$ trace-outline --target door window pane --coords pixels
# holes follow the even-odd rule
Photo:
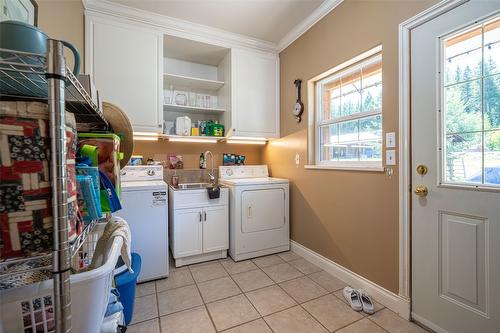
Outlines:
[[[484,183],[489,184],[500,185],[500,131],[485,132],[484,164]]]
[[[444,59],[445,63],[445,85],[461,82],[480,77],[482,73],[482,28],[475,28],[465,32],[446,40],[445,45]]]
[[[478,24],[467,30],[445,39],[443,43],[443,65],[444,69],[443,106],[444,113],[441,132],[444,137],[443,162],[444,169],[443,173],[445,183],[453,183],[479,185],[500,186],[500,52],[500,17]]]
[[[457,134],[446,136],[446,179],[448,182],[471,183],[482,183],[482,133],[468,133],[466,134]]]
[[[500,74],[495,75],[484,77],[484,125],[485,129],[500,129]]]
[[[481,79],[457,84],[445,88],[445,122],[446,134],[470,132],[475,131],[481,131],[483,119],[482,117],[481,84]]]
[[[484,69],[485,75],[489,75],[497,73],[500,73],[500,64],[498,63],[500,60],[500,20],[497,19],[485,25],[484,30]]]

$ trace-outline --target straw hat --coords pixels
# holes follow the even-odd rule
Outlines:
[[[125,112],[114,104],[107,102],[103,102],[103,113],[106,120],[108,121],[112,128],[113,132],[121,137],[120,146],[120,150],[123,154],[123,157],[120,162],[120,168],[123,168],[129,161],[133,151],[134,146],[133,135],[133,130],[129,119]]]

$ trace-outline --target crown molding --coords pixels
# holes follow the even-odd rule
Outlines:
[[[143,10],[104,0],[82,0],[86,14],[89,13],[96,13],[103,14],[144,24],[155,27],[160,31],[166,34],[230,48],[236,46],[246,48],[256,49],[261,51],[277,53],[277,45],[271,42],[246,36],[207,26]]]
[[[282,51],[297,39],[336,7],[344,1],[342,0],[326,0],[307,17],[301,22],[297,25],[280,40],[277,44],[277,51],[280,52]]]
[[[134,8],[105,0],[82,0],[84,7],[86,13],[96,13],[108,15],[144,24],[155,27],[164,33],[179,37],[217,45],[225,47],[231,47],[235,46],[254,49],[267,52],[278,53],[282,51],[308,30],[315,24],[340,4],[344,0],[326,0],[307,17],[297,25],[280,40],[277,44],[272,42],[226,31],[221,29],[195,23],[152,12]]]

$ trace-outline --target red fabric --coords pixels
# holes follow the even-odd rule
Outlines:
[[[0,135],[7,138],[8,150],[5,144],[0,148],[0,175],[1,181],[0,188],[1,192],[0,205],[0,258],[14,257],[48,251],[52,251],[52,233],[53,227],[50,178],[50,151],[49,124],[47,119],[40,119],[40,113],[32,118],[23,113],[22,117],[7,116],[0,114],[0,125],[9,125],[0,129]],[[76,197],[76,190],[75,167],[74,161],[76,153],[76,125],[72,124],[66,131],[68,197]],[[82,229],[76,199],[70,203],[68,207],[70,218],[68,224],[70,241],[80,234]],[[5,108],[10,109],[18,104],[10,104]],[[3,108],[8,103],[17,102],[1,102]]]

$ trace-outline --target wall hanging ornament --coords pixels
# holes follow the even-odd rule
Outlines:
[[[297,78],[294,82],[295,87],[296,85],[297,91],[297,99],[292,112],[297,122],[300,123],[301,119],[301,116],[304,110],[304,106],[301,100],[301,84],[302,80],[298,79]]]

